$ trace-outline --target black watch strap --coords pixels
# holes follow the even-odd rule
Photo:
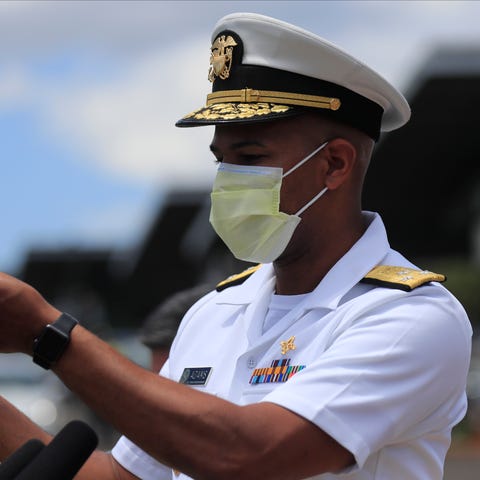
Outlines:
[[[79,323],[76,319],[66,313],[62,313],[60,317],[53,323],[46,326],[38,337],[34,340],[33,349],[33,361],[37,364],[46,369],[50,369],[60,358],[70,341],[71,330]]]

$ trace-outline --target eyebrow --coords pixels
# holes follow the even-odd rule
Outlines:
[[[265,147],[266,145],[261,142],[253,140],[250,140],[246,141],[242,141],[231,144],[230,147],[234,150],[239,149],[245,147],[252,146]],[[209,148],[213,152],[218,152],[218,148],[213,144],[211,144]]]

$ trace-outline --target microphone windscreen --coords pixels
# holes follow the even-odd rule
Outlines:
[[[98,438],[96,434],[86,423],[76,420],[67,424],[52,440],[14,480],[71,480],[80,469],[97,446],[98,442]]]
[[[19,448],[3,461],[0,466],[0,480],[13,480],[21,471],[28,464],[37,456],[44,447],[44,445],[39,439],[31,439]]]

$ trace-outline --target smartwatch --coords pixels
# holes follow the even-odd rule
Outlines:
[[[33,347],[33,362],[39,365],[45,369],[49,369],[58,361],[65,350],[70,340],[71,330],[79,323],[76,319],[66,313],[62,313],[60,317],[56,321],[51,324],[46,325],[40,335],[34,340]]]

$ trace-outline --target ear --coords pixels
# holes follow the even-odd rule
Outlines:
[[[327,161],[328,167],[325,177],[325,184],[329,190],[335,190],[345,183],[352,173],[357,156],[357,151],[353,144],[347,140],[342,138],[335,138],[328,143],[324,150],[324,157]]]

